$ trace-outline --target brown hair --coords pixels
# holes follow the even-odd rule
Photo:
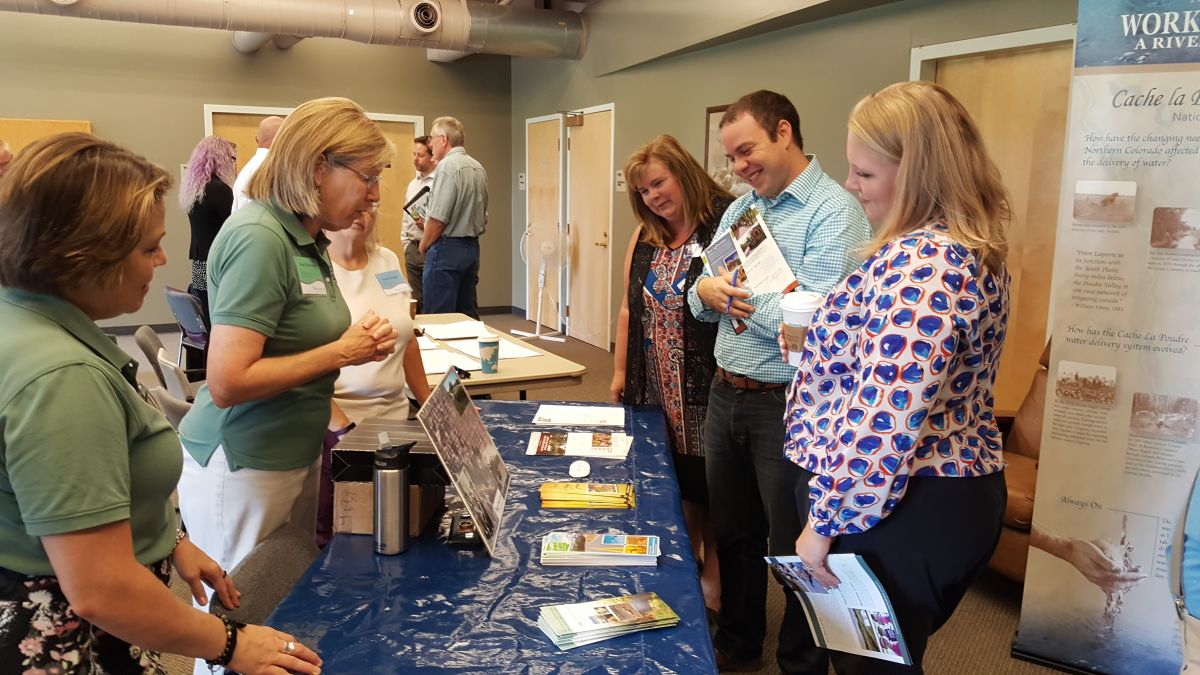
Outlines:
[[[741,97],[726,110],[719,124],[719,128],[735,121],[744,115],[751,115],[766,132],[771,142],[776,141],[779,120],[786,121],[790,125],[793,137],[798,148],[803,152],[803,142],[797,110],[787,97],[769,90],[759,90]]]
[[[414,138],[414,143],[423,145],[428,153],[432,156],[432,149],[430,140],[430,136],[426,135],[422,135]]]
[[[732,195],[718,184],[706,173],[693,156],[684,149],[674,137],[660,134],[631,155],[625,168],[630,203],[635,215],[642,225],[640,241],[656,246],[664,246],[671,238],[670,226],[646,205],[636,186],[640,182],[649,162],[655,160],[660,161],[680,184],[684,198],[684,214],[689,223],[702,227],[716,219],[714,200],[718,197],[732,199]]]
[[[0,285],[61,295],[64,291],[86,285],[108,288],[120,282],[124,259],[135,249],[143,237],[153,208],[160,202],[171,185],[170,174],[144,157],[86,133],[71,132],[38,139],[21,151],[0,183]]]
[[[284,121],[264,161],[247,186],[247,196],[260,201],[273,201],[284,209],[301,216],[315,216],[319,211],[320,201],[313,174],[316,167],[328,158],[347,164],[365,160],[373,166],[382,169],[392,157],[393,148],[376,123],[367,117],[360,105],[346,98],[330,97],[308,101],[296,108]]]
[[[898,165],[892,210],[866,249],[871,255],[888,242],[937,218],[944,220],[954,240],[971,250],[980,262],[989,269],[997,272],[1007,255],[1006,226],[1011,217],[1009,199],[998,169],[988,155],[981,137],[967,110],[942,86],[928,82],[906,82],[894,84],[861,100],[854,108],[848,124],[850,134],[869,149]]]

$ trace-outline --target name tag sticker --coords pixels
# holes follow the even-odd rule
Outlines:
[[[328,296],[328,290],[320,267],[316,261],[310,258],[295,255],[294,259],[299,279],[301,292],[305,296]]]
[[[691,259],[700,256],[703,250],[699,243],[695,242],[691,242],[684,247],[683,254],[684,259]]]
[[[410,287],[398,270],[391,270],[374,275],[384,293],[389,296],[412,291]]]

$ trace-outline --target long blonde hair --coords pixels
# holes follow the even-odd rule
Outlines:
[[[988,154],[979,133],[967,110],[942,86],[928,82],[906,82],[894,84],[857,102],[848,123],[850,134],[868,148],[898,165],[892,210],[867,247],[868,255],[877,252],[884,244],[935,219],[944,220],[954,240],[971,250],[979,261],[990,270],[998,271],[1008,253],[1005,229],[1011,217],[1009,199],[998,170]]]
[[[673,136],[661,135],[652,139],[631,155],[625,169],[626,181],[631,188],[628,192],[632,210],[643,226],[639,237],[641,241],[657,247],[666,245],[673,236],[667,223],[646,205],[636,186],[640,182],[649,162],[655,160],[660,161],[679,183],[683,194],[685,218],[699,229],[716,220],[722,214],[716,213],[715,199],[720,196],[732,201],[732,195],[718,184],[704,170],[693,156],[684,149]]]

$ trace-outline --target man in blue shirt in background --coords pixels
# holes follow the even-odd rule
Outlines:
[[[795,497],[798,468],[783,456],[786,389],[796,370],[781,359],[777,338],[782,318],[778,293],[753,294],[734,285],[730,273],[703,277],[688,294],[689,307],[697,319],[720,323],[715,349],[718,369],[710,394],[704,437],[707,477],[720,566],[722,605],[714,642],[720,671],[751,671],[761,669],[765,633],[766,571],[765,555],[794,555],[794,543],[803,528]],[[823,172],[814,156],[804,154],[797,110],[785,96],[769,91],[758,91],[742,97],[727,110],[720,124],[721,141],[735,173],[754,189],[729,206],[713,238],[721,237],[751,206],[758,210],[803,290],[826,293],[860,263],[858,252],[871,236],[870,226],[857,200]],[[783,673],[806,673],[814,666],[813,655],[798,638],[810,631],[797,598],[788,592],[776,659]],[[732,320],[741,318],[748,327],[738,335]]]

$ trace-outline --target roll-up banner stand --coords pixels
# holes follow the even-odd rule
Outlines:
[[[1200,461],[1200,439],[1196,427],[1200,388],[1200,5],[1198,0],[1080,0],[1069,119],[1055,254],[1051,360],[1033,526],[1035,542],[1055,542],[1030,551],[1019,629],[1013,654],[1070,671],[1156,675],[1180,672],[1181,638],[1169,580],[1168,549]],[[1124,576],[1126,585],[1110,583],[1112,576]],[[1128,578],[1146,577],[1128,586]]]

